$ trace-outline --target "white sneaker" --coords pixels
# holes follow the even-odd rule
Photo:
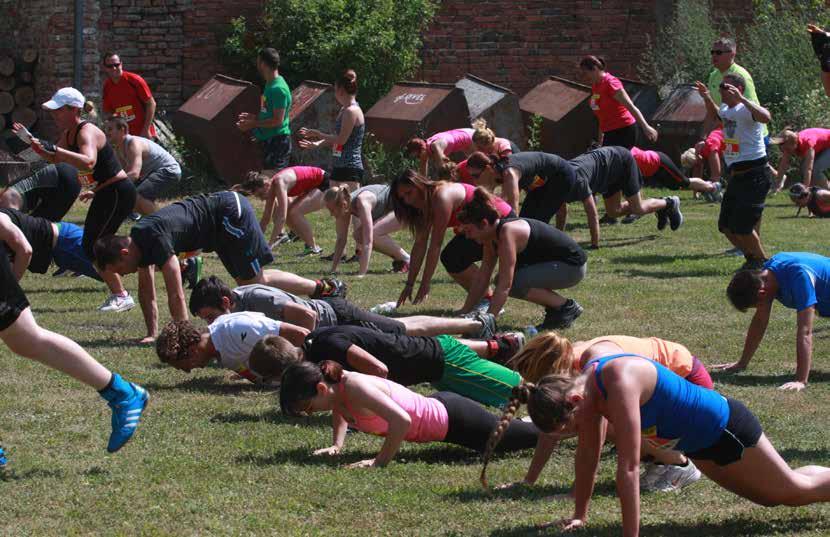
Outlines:
[[[686,466],[652,464],[641,477],[641,490],[646,491],[654,491],[665,492],[678,491],[686,486],[691,484],[700,479],[701,473],[696,467],[692,461],[688,460]]]
[[[121,312],[130,310],[136,305],[133,299],[130,295],[122,296],[111,294],[99,308],[99,311],[106,312]]]

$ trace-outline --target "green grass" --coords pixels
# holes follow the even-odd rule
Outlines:
[[[15,477],[0,484],[0,535],[479,535],[510,536],[536,533],[535,525],[570,515],[572,506],[553,497],[567,490],[573,476],[573,442],[556,452],[535,488],[487,495],[478,486],[479,458],[463,449],[440,444],[406,445],[387,469],[346,470],[340,465],[374,455],[382,440],[363,434],[349,435],[344,454],[335,459],[311,458],[310,451],[330,444],[330,429],[325,416],[296,421],[278,415],[276,393],[234,381],[220,369],[205,369],[190,375],[160,365],[152,349],[130,343],[145,334],[140,310],[105,316],[95,310],[106,296],[102,285],[87,279],[56,279],[28,274],[23,283],[41,325],[74,338],[104,364],[149,388],[152,400],[137,437],[118,455],[105,454],[110,413],[98,396],[75,381],[16,356],[0,345],[0,442],[9,450]],[[723,290],[740,259],[720,255],[729,245],[716,231],[717,207],[683,195],[686,224],[677,233],[655,231],[653,216],[630,226],[603,227],[602,250],[591,252],[587,279],[570,292],[586,309],[568,336],[581,339],[606,334],[656,335],[684,343],[707,364],[738,359],[750,317],[729,307]],[[795,361],[795,313],[775,306],[766,338],[749,370],[739,376],[715,375],[718,391],[746,402],[759,416],[769,437],[791,464],[830,464],[826,431],[830,428],[830,370],[826,363],[829,329],[825,320],[816,321],[812,384],[804,393],[782,393],[775,388],[793,376]],[[643,535],[699,536],[830,535],[830,507],[759,508],[704,479],[680,494],[646,494],[641,502]],[[772,197],[762,231],[768,253],[784,250],[826,251],[827,222],[796,218],[787,198]],[[586,535],[617,535],[620,531],[620,512],[613,485],[614,458],[605,453]],[[346,273],[351,299],[366,307],[397,298],[405,278],[388,273],[389,259],[375,254],[369,278],[359,279]],[[440,268],[427,304],[403,311],[449,315],[464,298]],[[296,259],[302,245],[294,243],[280,250],[276,267],[313,277],[323,275],[329,265],[317,259]],[[489,474],[493,484],[519,480],[528,466],[530,451],[495,459]],[[511,299],[501,326],[518,329],[540,320],[541,308]],[[320,212],[312,220],[326,254],[333,248],[332,220]],[[583,212],[576,206],[571,211],[572,231],[579,240],[588,240]],[[208,256],[207,271],[229,278],[215,256]],[[79,203],[69,220],[81,221],[86,207]],[[160,287],[161,322],[169,317]],[[135,294],[136,278],[128,277],[125,284]],[[408,248],[412,239],[399,235]]]

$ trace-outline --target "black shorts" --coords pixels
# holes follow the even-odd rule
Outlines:
[[[528,191],[522,204],[519,216],[525,218],[530,218],[549,223],[552,218],[558,211],[567,198],[569,193],[566,189],[567,185],[553,179],[547,179],[545,184],[535,189]]]
[[[762,165],[756,165],[747,171],[735,174],[730,172],[729,180],[722,202],[718,222],[718,229],[722,232],[729,232],[740,235],[751,234],[755,225],[761,218],[765,205],[766,196],[772,184],[771,174],[765,160]]]
[[[357,182],[362,184],[364,180],[365,170],[358,168],[352,168],[333,168],[330,176],[330,180],[336,182]]]
[[[693,452],[685,453],[688,457],[694,460],[709,460],[720,466],[725,466],[738,461],[742,458],[744,449],[756,446],[763,432],[762,427],[757,417],[741,402],[733,399],[727,398],[730,414],[727,424],[721,436],[712,446]]]
[[[9,252],[5,243],[0,242],[0,331],[5,330],[15,323],[19,316],[25,309],[29,307],[29,303],[22,289],[16,279],[10,261]]]
[[[657,172],[652,178],[656,184],[670,189],[689,188],[690,182],[688,178],[677,166],[668,155],[662,152],[657,152],[660,158],[660,166]]]
[[[329,304],[334,311],[339,325],[350,325],[373,329],[382,332],[399,335],[406,335],[406,328],[403,323],[392,318],[376,314],[362,309],[346,299],[337,297],[339,298],[323,298],[322,300]]]
[[[115,234],[123,222],[134,209],[137,195],[134,183],[130,180],[125,178],[102,188],[95,193],[86,216],[82,243],[84,251],[89,259],[95,259],[93,249],[94,242],[106,235]]]
[[[447,244],[441,252],[440,259],[447,272],[451,274],[461,273],[475,263],[483,259],[483,249],[482,245],[467,237],[462,234],[456,234]],[[516,217],[515,211],[511,210],[510,213],[502,218],[511,218]]]
[[[262,270],[264,266],[274,261],[273,255],[262,232],[254,210],[246,197],[236,194],[238,204],[234,204],[222,218],[222,228],[219,232],[219,238],[216,242],[217,246],[215,250],[224,266],[235,280],[250,280],[257,276]]]
[[[637,131],[636,123],[630,124],[632,125],[609,131],[603,133],[603,147],[610,146],[618,146],[630,149],[636,145]]]
[[[292,147],[290,135],[276,135],[262,142],[263,144],[263,169],[278,171],[288,167]]]
[[[624,151],[620,150],[610,158],[608,171],[608,186],[606,192],[602,194],[605,199],[610,198],[618,192],[622,191],[623,197],[628,198],[637,195],[640,191],[642,187],[642,176],[637,165],[636,161],[629,151]]]

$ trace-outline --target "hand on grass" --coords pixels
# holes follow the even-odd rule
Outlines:
[[[415,299],[413,300],[413,304],[419,304],[426,301],[428,299],[430,291],[430,284],[426,282],[422,282],[416,295]]]
[[[729,363],[712,365],[710,369],[714,371],[735,372],[739,372],[745,370],[746,366],[741,364],[738,362]]]
[[[585,525],[585,521],[581,519],[562,519],[557,523],[560,528],[563,532],[569,532],[577,530],[583,528]]]
[[[155,342],[155,336],[145,336],[145,337],[138,340],[137,339],[138,344],[145,345],[151,344]]]
[[[524,481],[519,481],[517,482],[507,483],[496,486],[494,490],[502,491],[515,489],[520,488],[531,487],[532,485]]]
[[[346,465],[346,468],[350,469],[363,468],[374,467],[375,459],[365,459],[357,462]]]
[[[407,284],[402,291],[397,301],[396,308],[399,308],[405,304],[407,300],[412,301],[412,286]]]
[[[95,196],[95,192],[91,190],[87,190],[87,191],[82,192],[78,197],[81,201],[86,202],[90,200]]]
[[[312,454],[315,456],[327,455],[330,456],[338,455],[340,452],[340,448],[337,446],[331,446],[331,447],[315,450]]]
[[[779,387],[778,389],[784,391],[801,391],[806,388],[806,384],[802,382],[796,381],[791,381],[793,382],[788,382]]]

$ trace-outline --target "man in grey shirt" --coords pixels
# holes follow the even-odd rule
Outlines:
[[[286,322],[312,330],[323,327],[341,325],[353,325],[366,327],[389,333],[422,336],[432,336],[444,334],[460,334],[476,338],[489,339],[494,337],[496,332],[495,319],[491,314],[481,313],[472,319],[460,318],[446,318],[427,316],[413,316],[394,319],[364,310],[343,298],[305,299],[272,287],[256,284],[238,287],[232,290],[219,277],[211,276],[199,281],[194,288],[190,298],[189,308],[192,313],[210,323],[223,314],[240,311],[254,311],[262,313],[272,319]]]

